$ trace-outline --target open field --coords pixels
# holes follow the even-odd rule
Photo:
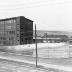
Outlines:
[[[0,52],[0,69],[3,70],[7,70],[9,72],[72,72],[69,67],[64,67],[60,65],[59,66],[59,62],[57,67],[56,64],[53,64],[57,61],[61,61],[62,62],[61,60],[56,60],[52,59],[51,61],[51,59],[47,61],[47,59],[39,59],[38,64],[38,67],[36,68],[35,64],[34,60],[35,62],[35,58],[30,57],[20,56],[9,54],[1,54]],[[41,63],[42,61],[42,65],[39,65]],[[64,60],[63,59],[63,61],[64,61]],[[54,63],[54,61],[55,61],[55,62]],[[50,64],[50,62],[51,62],[51,63]],[[44,64],[43,65],[43,63],[44,63]]]
[[[39,68],[41,67],[37,68],[34,66],[29,66],[27,63],[27,65],[23,63],[12,61],[1,59],[0,60],[0,72],[65,72],[67,71],[62,71],[61,69],[61,71],[56,69],[48,68],[49,69]]]

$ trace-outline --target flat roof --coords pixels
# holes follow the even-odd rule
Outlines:
[[[0,19],[0,21],[4,21],[13,19],[20,18],[21,17],[33,22],[33,21],[23,16],[19,16],[15,17],[8,18],[2,19]]]

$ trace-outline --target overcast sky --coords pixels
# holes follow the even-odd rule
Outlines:
[[[72,0],[0,0],[0,19],[8,18],[10,17],[21,16],[25,16],[25,17],[30,19],[34,21],[34,23],[38,24],[37,25],[37,29],[40,30],[50,30],[48,31],[53,30],[57,30],[61,31],[59,30],[64,31],[62,30],[67,31],[72,31]]]

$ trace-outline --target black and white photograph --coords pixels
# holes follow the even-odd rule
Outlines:
[[[0,0],[0,72],[72,72],[72,0]]]

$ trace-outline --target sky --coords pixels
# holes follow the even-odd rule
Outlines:
[[[37,29],[38,30],[45,30],[54,31],[52,30],[57,31],[72,31],[72,0],[0,0],[0,19],[8,18],[12,17],[21,16],[25,16],[25,17],[34,21],[34,26],[36,23]]]

